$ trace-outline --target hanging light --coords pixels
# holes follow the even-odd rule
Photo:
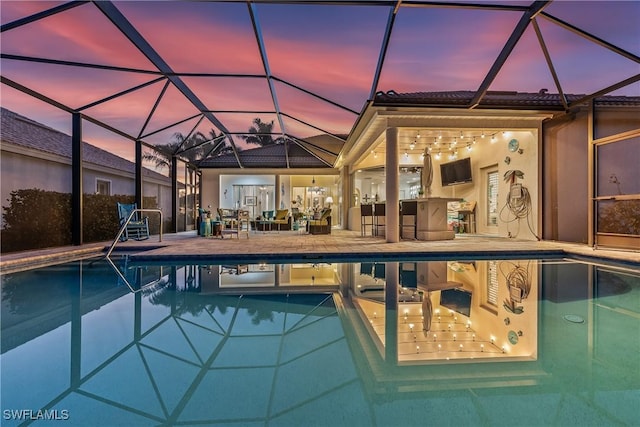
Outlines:
[[[420,132],[418,130],[417,137],[417,138],[421,138]]]
[[[411,142],[409,146],[411,151],[412,150],[415,148],[415,142],[412,142],[412,144]],[[418,136],[419,138],[419,135]]]

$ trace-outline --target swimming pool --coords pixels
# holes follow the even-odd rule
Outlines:
[[[637,266],[597,264],[565,259],[441,260],[403,260],[341,263],[321,262],[234,264],[175,264],[122,257],[113,261],[88,260],[2,275],[2,353],[0,357],[3,426],[49,423],[84,426],[207,425],[277,426],[286,425],[350,426],[499,425],[638,425],[640,386],[640,274]]]

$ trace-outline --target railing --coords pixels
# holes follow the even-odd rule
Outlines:
[[[162,277],[156,280],[150,282],[137,288],[130,283],[123,273],[114,263],[109,257],[105,257],[106,261],[107,261],[123,283],[129,288],[132,293],[137,293],[159,284],[161,284],[163,278]]]
[[[108,258],[114,249],[116,245],[119,241],[121,236],[132,219],[137,212],[156,212],[160,214],[159,242],[163,241],[162,240],[162,236],[163,218],[162,211],[159,209],[133,209],[127,219],[123,224],[117,234],[114,240],[104,258]]]

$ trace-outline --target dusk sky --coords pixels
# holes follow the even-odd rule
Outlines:
[[[271,75],[285,82],[273,81],[280,110],[290,117],[283,118],[286,133],[303,138],[325,132],[347,135],[370,94],[389,12],[388,6],[331,6],[256,4],[255,9]],[[228,74],[237,76],[219,77],[184,76],[182,80],[231,132],[247,132],[254,117],[275,122],[274,131],[281,132],[265,75],[247,4],[237,3],[129,1],[113,3],[175,72]],[[156,72],[152,73],[105,70],[38,63],[3,58],[1,75],[75,109],[160,77],[152,63],[126,39],[94,4],[89,3],[2,33],[1,53],[112,66]],[[521,16],[520,11],[491,11],[471,9],[401,7],[396,19],[377,90],[399,92],[477,90]],[[640,73],[640,64],[560,27],[542,16],[537,20],[564,92],[576,94],[592,93]],[[162,81],[88,109],[84,113],[134,136],[147,134],[200,112],[171,84],[143,133],[142,127],[165,83]],[[556,1],[544,11],[634,55],[640,55],[640,1]],[[533,27],[529,27],[489,89],[536,92],[545,87],[552,93],[557,92]],[[70,129],[70,115],[3,84],[1,95],[2,106],[68,133]],[[85,140],[131,160],[134,144],[89,124],[84,131]],[[3,25],[64,2],[1,1],[0,19]],[[174,132],[188,133],[196,124],[197,118],[143,139],[151,143],[166,143]],[[614,92],[623,95],[640,96],[640,82]],[[198,129],[207,134],[212,125],[205,120]],[[481,2],[508,5],[526,5],[530,2]],[[314,93],[338,105],[319,100],[303,91]],[[242,147],[241,137],[233,138]]]

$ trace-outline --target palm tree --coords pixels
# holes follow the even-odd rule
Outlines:
[[[221,141],[222,134],[217,135],[214,129],[210,129],[208,137],[201,132],[197,132],[188,137],[179,132],[174,133],[173,138],[174,140],[166,144],[158,146],[151,152],[142,154],[143,160],[149,161],[155,163],[156,169],[161,169],[170,166],[172,156],[176,154],[184,158],[193,164],[205,157],[218,156],[232,152],[232,148],[228,146],[224,140]],[[206,142],[214,141],[212,146]],[[210,152],[213,147],[214,151]]]
[[[243,138],[247,143],[262,146],[275,145],[283,142],[282,138],[278,138],[274,139],[272,135],[274,126],[274,121],[268,122],[264,122],[259,118],[255,118],[253,121],[253,126],[250,127],[248,131],[250,135],[243,136]]]

